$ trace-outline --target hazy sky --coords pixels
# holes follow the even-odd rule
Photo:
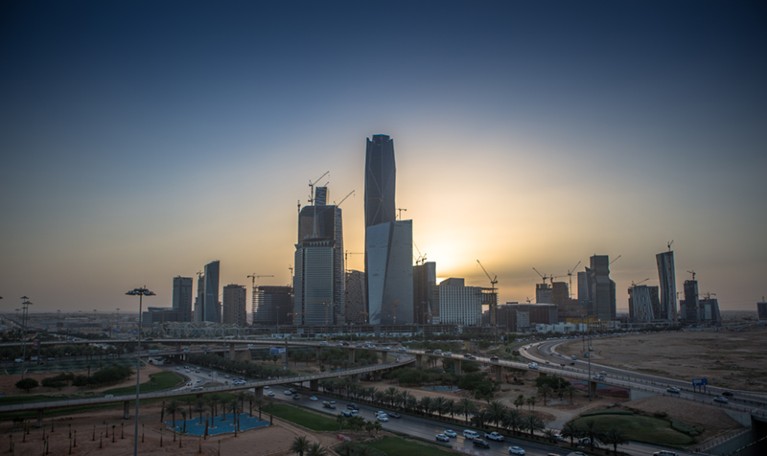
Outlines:
[[[327,171],[332,202],[355,190],[343,203],[346,250],[363,252],[364,139],[378,133],[394,137],[397,166],[397,204],[414,223],[414,243],[437,267],[439,277],[465,277],[470,285],[489,286],[477,259],[498,279],[500,302],[534,299],[537,273],[564,275],[580,260],[580,271],[592,254],[622,255],[612,266],[619,308],[626,308],[630,281],[659,284],[654,256],[674,240],[678,288],[696,270],[700,293],[715,292],[723,309],[752,309],[767,291],[767,189],[767,6],[762,1],[354,1],[222,1],[5,1],[0,8],[0,274],[0,311],[14,311],[24,294],[34,302],[33,310],[129,311],[138,304],[123,292],[144,284],[159,294],[145,303],[169,307],[173,276],[192,276],[211,260],[221,260],[222,285],[251,283],[248,274],[274,275],[259,284],[289,284],[297,231],[297,201],[307,205],[309,183]],[[363,255],[349,255],[349,268],[362,269]]]

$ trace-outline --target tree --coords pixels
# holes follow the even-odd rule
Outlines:
[[[30,390],[39,386],[39,384],[37,380],[33,378],[25,378],[16,382],[15,386],[18,388],[24,390],[28,394]]]
[[[463,398],[459,400],[457,407],[464,416],[466,422],[469,420],[469,415],[474,413],[476,409],[474,402],[467,398]]]
[[[526,420],[526,426],[530,433],[530,436],[533,438],[534,432],[545,428],[545,424],[541,418],[536,415],[531,413]]]
[[[327,450],[318,443],[315,442],[310,445],[307,452],[307,456],[326,456],[327,454]]]
[[[167,413],[171,414],[172,418],[172,426],[174,430],[176,426],[176,414],[180,409],[179,403],[177,401],[173,400],[167,404],[165,409]]]
[[[305,452],[309,450],[310,445],[307,436],[299,436],[294,439],[290,448],[291,452],[299,454],[299,456],[303,456]]]
[[[507,411],[503,418],[503,424],[506,429],[510,429],[516,434],[522,426],[523,418],[520,412],[516,409],[507,409]]]
[[[523,395],[521,394],[514,400],[514,404],[517,409],[523,405],[525,404],[525,399]]]
[[[563,427],[561,433],[563,437],[570,439],[570,445],[573,447],[574,439],[581,435],[580,431],[574,423],[573,421],[568,421]]]
[[[618,455],[617,454],[617,445],[629,443],[626,435],[622,431],[617,428],[611,427],[604,434],[599,437],[604,443],[613,445],[614,454]]]

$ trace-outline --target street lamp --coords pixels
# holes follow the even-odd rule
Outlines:
[[[156,294],[145,287],[136,288],[125,293],[126,295],[135,296],[139,296],[139,309],[138,326],[136,352],[136,368],[135,409],[134,434],[134,456],[137,456],[138,452],[138,433],[139,415],[140,393],[140,352],[142,321],[142,312],[143,296],[153,296]]]
[[[33,305],[32,304],[27,296],[23,296],[19,299],[23,299],[22,306],[22,334],[21,332],[22,349],[21,377],[23,380],[25,372],[26,350],[26,339],[28,311],[29,305]]]

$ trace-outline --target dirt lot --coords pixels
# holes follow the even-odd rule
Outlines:
[[[747,390],[767,392],[767,362],[765,362],[765,348],[767,344],[767,328],[744,331],[688,331],[666,332],[592,339],[593,357],[594,362],[677,379],[690,380],[695,377],[707,377],[709,384],[737,390]],[[582,348],[582,341],[575,341],[559,349],[562,353],[580,355]]]

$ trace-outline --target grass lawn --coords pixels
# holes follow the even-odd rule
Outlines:
[[[331,418],[326,415],[314,412],[287,404],[280,404],[276,403],[263,407],[263,412],[269,413],[280,418],[300,425],[315,431],[339,431],[339,425],[335,418]]]
[[[581,429],[587,429],[587,421],[593,421],[595,430],[602,433],[613,427],[622,432],[628,439],[642,442],[669,445],[674,446],[691,444],[695,442],[693,437],[672,428],[670,421],[654,417],[611,412],[603,414],[591,414],[575,419],[574,424]]]
[[[441,448],[437,446],[395,436],[386,436],[377,441],[363,444],[364,446],[371,447],[388,455],[411,455],[416,454],[420,456],[451,456],[456,454],[455,451]]]
[[[172,388],[181,384],[185,381],[184,377],[174,372],[164,371],[150,375],[150,381],[140,384],[140,389],[141,393],[148,393]],[[135,393],[135,386],[131,386],[127,387],[117,388],[104,391],[104,394],[109,394],[118,395]]]

